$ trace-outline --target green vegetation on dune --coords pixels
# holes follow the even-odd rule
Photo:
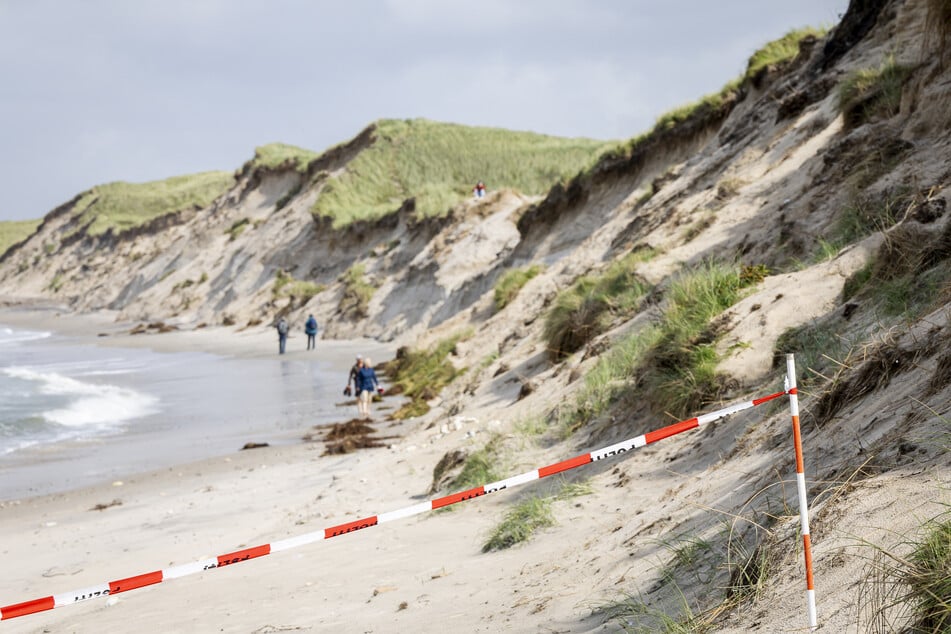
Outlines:
[[[233,183],[233,175],[228,172],[205,172],[144,183],[116,182],[97,186],[84,193],[74,207],[72,214],[80,226],[85,227],[88,235],[95,236],[103,234],[111,229],[121,231],[136,227],[163,215],[192,207],[206,207]]]
[[[637,388],[639,397],[649,403],[654,410],[679,417],[716,400],[723,388],[722,377],[716,373],[718,357],[715,349],[721,326],[713,319],[742,297],[744,289],[761,281],[766,271],[758,267],[744,267],[713,262],[705,262],[684,270],[671,284],[666,293],[667,303],[658,321],[641,328],[616,342],[585,375],[584,386],[579,390],[574,404],[559,409],[556,414],[559,427],[565,435],[569,435],[612,407],[624,395]]]
[[[828,30],[824,28],[809,27],[792,31],[780,38],[764,45],[749,58],[746,71],[740,76],[728,82],[717,92],[706,95],[696,100],[677,107],[659,116],[651,130],[622,143],[606,153],[606,158],[630,157],[638,147],[657,135],[673,128],[702,113],[714,113],[719,111],[737,96],[744,84],[750,81],[763,69],[770,66],[779,66],[794,59],[799,51],[799,43],[806,37],[823,37]]]
[[[494,302],[496,310],[500,311],[515,299],[523,286],[543,271],[542,265],[530,265],[532,266],[521,268],[507,270],[498,280],[494,289]]]
[[[13,245],[22,241],[34,233],[42,220],[27,220],[23,221],[4,221],[0,222],[0,256]]]
[[[392,378],[393,386],[391,393],[402,393],[411,400],[392,415],[396,419],[403,419],[421,415],[429,411],[428,400],[435,398],[444,387],[467,370],[463,369],[457,370],[448,357],[454,352],[457,343],[470,337],[472,333],[465,331],[438,342],[428,350],[401,348],[397,351],[396,358],[384,365],[383,370]]]
[[[771,66],[776,66],[792,60],[798,55],[800,42],[808,37],[822,38],[829,30],[824,27],[806,27],[801,29],[792,30],[780,38],[769,42],[754,53],[749,59],[744,79],[751,79],[762,69]]]
[[[590,341],[607,330],[615,320],[633,315],[645,294],[650,290],[649,285],[640,279],[636,272],[637,265],[654,255],[652,251],[637,250],[627,255],[612,264],[601,274],[583,276],[555,298],[554,305],[546,314],[543,336],[547,344],[549,358],[555,362],[580,349]]]
[[[280,143],[272,143],[255,148],[255,155],[251,163],[253,167],[260,167],[273,169],[285,166],[293,166],[297,171],[304,172],[312,160],[320,156],[319,153],[291,145]]]
[[[839,105],[844,117],[846,125],[853,128],[872,120],[890,118],[899,112],[903,87],[911,71],[909,67],[897,63],[892,55],[888,55],[878,68],[869,68],[853,71],[843,80],[838,89]]]
[[[378,122],[374,143],[351,161],[345,174],[329,181],[311,210],[315,215],[332,218],[335,226],[344,226],[355,221],[378,218],[401,207],[405,200],[415,198],[417,216],[422,217],[440,215],[468,196],[477,181],[483,180],[490,190],[512,188],[526,194],[537,195],[547,192],[553,184],[587,168],[609,144],[591,139],[570,139],[492,128],[466,126],[415,119],[411,120],[385,120]]]

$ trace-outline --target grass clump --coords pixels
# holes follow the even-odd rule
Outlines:
[[[339,308],[343,314],[350,314],[359,318],[365,318],[368,314],[368,305],[377,287],[367,281],[365,273],[365,264],[357,263],[352,266],[344,273],[342,280],[344,287],[343,294],[340,301]]]
[[[61,274],[56,274],[47,287],[49,290],[55,293],[59,292],[65,282],[65,277]]]
[[[500,458],[502,440],[500,436],[494,436],[483,448],[470,454],[466,459],[460,472],[452,481],[450,485],[453,490],[466,490],[502,479],[498,466]]]
[[[647,400],[659,411],[666,411],[676,417],[681,417],[703,405],[716,401],[724,386],[724,379],[716,374],[717,356],[715,345],[722,326],[710,321],[741,298],[743,289],[755,283],[758,278],[756,274],[745,274],[740,266],[706,262],[683,273],[672,283],[667,295],[668,303],[660,323],[656,342],[646,355],[643,382]]]
[[[808,27],[790,31],[782,37],[768,43],[758,50],[749,58],[746,71],[743,78],[750,81],[762,70],[771,66],[779,66],[793,60],[798,54],[801,41],[809,37],[822,38],[829,30],[825,28]]]
[[[581,277],[568,289],[557,296],[552,307],[546,315],[543,336],[547,344],[549,358],[555,363],[578,350],[595,337],[607,330],[614,320],[633,315],[650,286],[638,277],[635,271],[636,265],[642,261],[640,253],[634,252],[615,262],[602,275]]]
[[[441,389],[465,372],[465,369],[457,369],[448,358],[454,351],[457,343],[468,336],[468,333],[460,333],[439,342],[428,350],[411,350],[402,346],[397,352],[395,359],[386,365],[386,372],[392,379],[394,386],[392,392],[404,393],[411,401],[392,415],[397,419],[403,419],[421,415],[429,411],[428,401],[436,397]]]
[[[227,189],[233,182],[233,175],[227,172],[207,172],[138,184],[122,182],[99,185],[83,194],[72,209],[71,215],[77,226],[84,227],[88,236],[99,236],[111,230],[119,232],[139,226],[153,219],[173,212],[195,207],[199,208],[206,207]]]
[[[796,356],[796,364],[800,375],[798,379],[799,386],[806,389],[826,382],[839,366],[839,361],[847,358],[854,345],[839,333],[839,327],[832,321],[809,323],[787,330],[777,339],[774,350],[774,360],[773,364],[775,368],[785,367],[785,354],[793,352]]]
[[[493,531],[487,542],[482,547],[483,552],[505,549],[527,540],[538,530],[555,525],[554,515],[551,508],[553,499],[549,497],[540,497],[532,496],[522,501],[507,513],[504,519]]]
[[[407,120],[382,120],[376,123],[375,140],[349,163],[346,173],[329,181],[312,208],[314,215],[331,218],[337,228],[359,220],[376,219],[401,208],[405,201],[414,198],[417,217],[443,215],[454,205],[471,195],[472,186],[481,179],[492,189],[512,188],[529,195],[539,195],[548,191],[552,185],[586,168],[607,145],[601,141],[586,139],[567,139],[525,132],[441,123],[420,119]]]
[[[734,98],[740,87],[742,78],[738,78],[727,83],[719,92],[706,95],[697,100],[675,108],[661,115],[655,123],[653,131],[660,131],[669,130],[683,123],[693,117],[696,113],[704,111],[713,112],[720,110],[730,101]]]
[[[598,613],[607,621],[618,625],[622,631],[631,634],[703,634],[714,631],[712,624],[702,615],[695,614],[681,594],[680,614],[672,617],[662,610],[652,607],[644,599],[628,594],[621,600],[598,607]]]
[[[912,627],[919,632],[945,632],[951,629],[951,519],[940,522],[934,522],[927,528],[921,541],[916,544],[908,563],[901,571],[901,580],[910,590],[909,598],[914,605],[914,621]]]
[[[579,390],[574,403],[556,410],[555,417],[563,436],[569,436],[607,410],[624,395],[637,389],[641,399],[657,410],[679,417],[717,399],[727,384],[726,379],[715,372],[719,360],[715,347],[721,325],[710,321],[741,298],[744,289],[758,280],[757,268],[707,262],[683,272],[671,285],[667,293],[667,306],[658,321],[618,340],[585,376],[583,387]],[[744,270],[754,271],[744,276]]]
[[[297,305],[301,305],[305,304],[313,297],[327,288],[323,285],[307,281],[295,279],[292,275],[283,270],[277,270],[275,280],[272,289],[272,294],[274,298],[289,297]]]
[[[247,218],[241,218],[233,223],[229,229],[224,232],[230,236],[230,241],[236,240],[250,225],[250,220]]]
[[[299,172],[304,172],[311,161],[319,157],[318,153],[291,145],[280,143],[272,143],[255,149],[255,155],[251,162],[252,166],[273,169],[292,168]]]
[[[941,302],[942,290],[951,282],[951,227],[946,226],[943,231],[931,231],[915,224],[901,224],[886,233],[885,238],[878,250],[866,265],[847,280],[843,292],[846,299],[857,297],[870,300],[887,315],[920,315]]]
[[[585,374],[584,384],[580,389],[573,404],[558,409],[555,413],[558,431],[564,439],[604,412],[623,394],[630,391],[632,378],[643,364],[647,354],[659,340],[661,332],[657,326],[649,326],[616,342],[606,354],[601,356],[593,368]]]
[[[552,510],[552,504],[557,501],[569,500],[584,495],[590,495],[595,491],[588,482],[567,482],[563,480],[557,485],[559,489],[556,493],[544,496],[531,496],[521,501],[507,513],[502,521],[492,532],[488,540],[482,547],[482,552],[486,553],[493,550],[503,550],[528,540],[539,530],[555,525],[555,516]],[[473,487],[492,480],[484,480]]]
[[[862,589],[862,600],[871,622],[879,625],[882,631],[898,631],[919,634],[951,631],[951,519],[930,520],[922,529],[919,538],[904,543],[911,551],[905,556],[874,545],[875,553]]]
[[[2,255],[12,246],[21,242],[33,234],[42,220],[26,220],[24,221],[4,221],[0,222],[0,255]]]
[[[849,203],[839,215],[830,237],[833,243],[843,246],[856,242],[875,232],[886,230],[896,224],[901,218],[909,202],[908,196],[900,192],[888,192],[878,196],[853,196]]]
[[[516,269],[512,269],[503,274],[495,285],[494,294],[494,302],[496,310],[500,311],[515,299],[522,287],[544,270],[541,265],[532,265],[532,266]]]
[[[951,519],[933,523],[927,527],[921,540],[916,544],[906,565],[902,567],[900,574],[901,582],[910,589],[908,598],[913,605],[913,631],[922,632],[945,632],[951,629]]]
[[[870,121],[890,118],[899,112],[903,86],[911,71],[909,67],[898,64],[892,55],[888,55],[878,68],[855,70],[843,80],[838,89],[839,105],[847,127],[854,128]]]

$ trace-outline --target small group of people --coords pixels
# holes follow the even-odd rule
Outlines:
[[[305,322],[304,331],[307,336],[307,350],[312,350],[316,348],[316,337],[318,330],[318,324],[314,316],[310,314]],[[286,348],[286,344],[290,328],[286,319],[282,316],[275,325],[279,339],[279,354],[285,354]]]
[[[358,417],[368,420],[371,418],[370,407],[374,393],[382,395],[384,390],[380,385],[370,358],[358,355],[354,364],[351,369],[344,392],[346,396],[355,395],[357,399]],[[307,350],[315,349],[315,341],[318,328],[318,324],[312,313],[307,319],[304,326],[304,330],[307,337]],[[275,325],[279,339],[279,354],[285,354],[287,337],[290,329],[287,320],[282,315]]]
[[[367,420],[371,419],[370,408],[374,392],[382,395],[384,390],[380,385],[370,358],[358,355],[355,362],[350,371],[347,384],[343,393],[348,396],[354,394],[357,398],[358,416]]]
[[[484,182],[479,180],[473,189],[473,193],[476,198],[480,198],[484,197],[486,189]]]

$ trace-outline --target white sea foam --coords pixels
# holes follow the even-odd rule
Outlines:
[[[68,397],[68,404],[63,407],[42,412],[43,418],[50,422],[69,427],[94,426],[105,426],[142,417],[156,412],[158,401],[155,397],[130,389],[108,384],[94,384],[81,381],[53,372],[43,372],[24,367],[9,367],[2,370],[8,376],[37,383],[39,393]]]
[[[45,331],[14,330],[7,327],[0,326],[0,346],[11,344],[21,343],[50,337],[52,333]]]

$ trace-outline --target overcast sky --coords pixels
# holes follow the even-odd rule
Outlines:
[[[139,182],[208,170],[233,170],[253,156],[254,147],[278,140],[318,151],[350,138],[372,121],[382,118],[416,118],[603,139],[627,139],[649,128],[660,113],[714,91],[743,71],[748,56],[764,43],[800,26],[836,24],[849,0],[337,0],[0,0],[0,220],[37,218],[92,185],[120,180]]]

